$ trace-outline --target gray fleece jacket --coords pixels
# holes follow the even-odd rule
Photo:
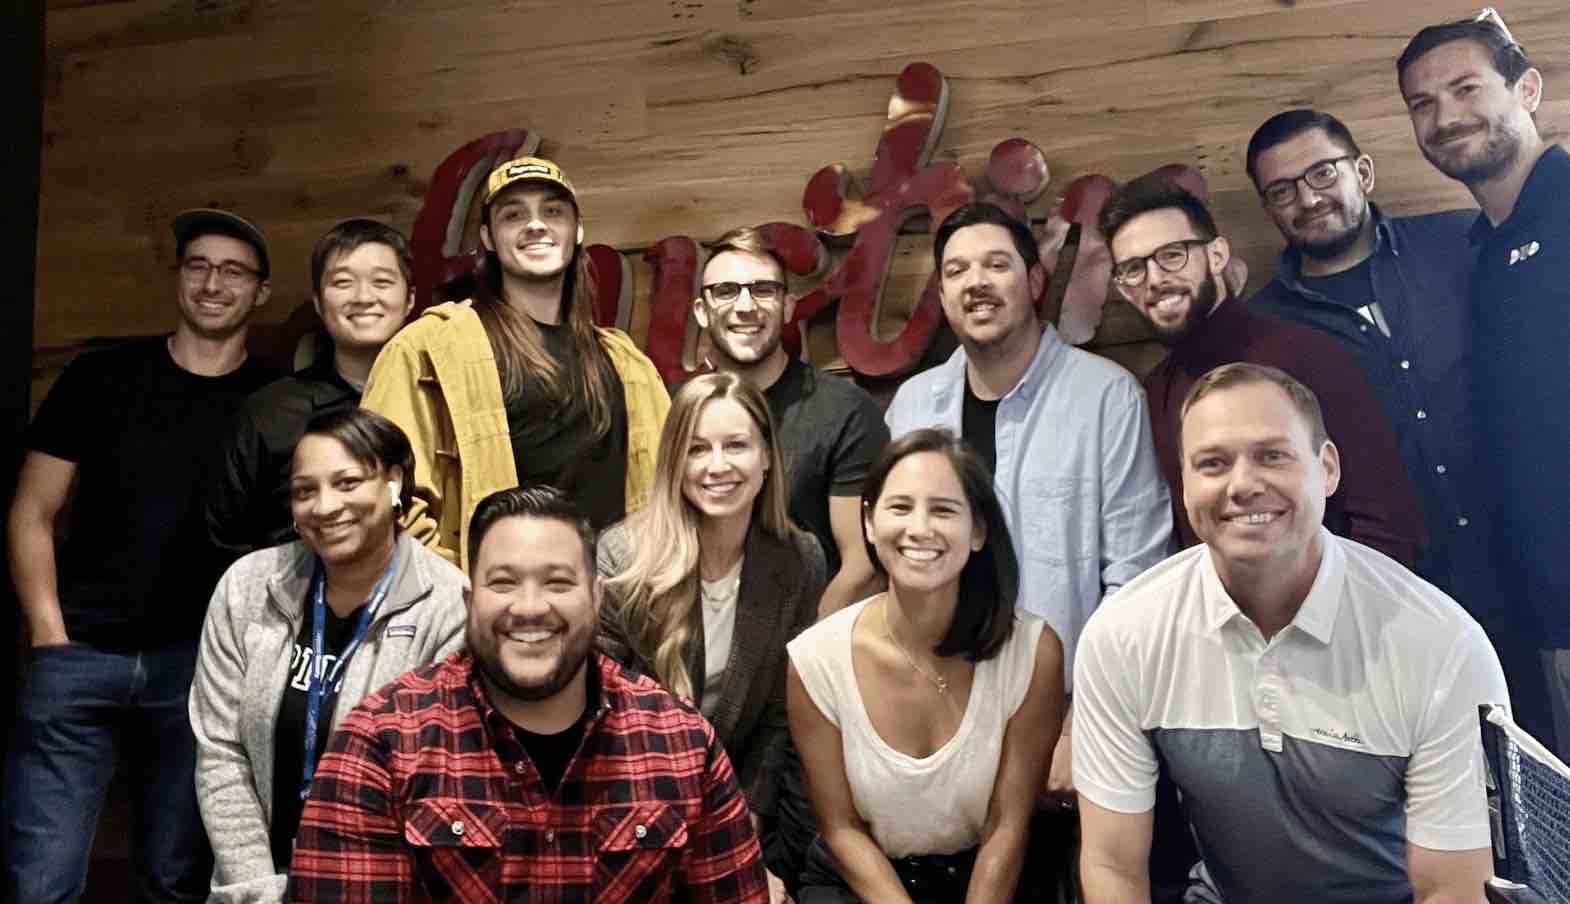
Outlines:
[[[292,646],[308,610],[306,600],[315,565],[314,552],[301,541],[252,552],[235,563],[221,579],[207,611],[189,703],[190,720],[197,742],[196,784],[201,812],[216,858],[209,901],[239,904],[276,904],[283,900],[287,877],[274,871],[269,841],[271,818],[276,720],[288,679]],[[399,565],[390,590],[346,670],[333,716],[334,728],[360,699],[416,667],[444,657],[463,646],[466,612],[462,594],[467,580],[458,569],[405,534],[399,534]]]

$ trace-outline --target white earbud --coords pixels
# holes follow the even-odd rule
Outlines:
[[[401,486],[400,482],[396,480],[391,480],[387,483],[392,506],[395,508],[401,508],[401,497],[400,499]]]

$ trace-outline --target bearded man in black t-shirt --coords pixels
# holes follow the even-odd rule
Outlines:
[[[258,227],[229,212],[206,209],[183,212],[175,218],[177,325],[172,334],[83,355],[69,365],[42,404],[32,425],[9,524],[11,569],[32,642],[7,770],[5,800],[5,900],[48,902],[75,900],[84,884],[96,819],[118,759],[135,778],[134,883],[125,896],[136,901],[200,901],[206,898],[213,863],[193,790],[194,741],[187,717],[187,700],[205,606],[214,586],[216,557],[206,542],[196,508],[210,450],[245,397],[278,375],[246,354],[249,318],[270,296],[266,243]],[[75,484],[66,539],[57,554],[54,533]]]

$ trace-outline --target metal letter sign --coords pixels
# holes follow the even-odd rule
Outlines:
[[[826,244],[850,248],[837,268],[797,302],[793,322],[786,325],[784,341],[793,354],[800,348],[799,323],[835,305],[836,344],[852,370],[867,376],[892,376],[907,372],[920,361],[942,322],[936,271],[929,278],[905,325],[887,342],[876,335],[884,287],[897,239],[910,222],[923,216],[932,232],[948,213],[977,197],[995,203],[1028,222],[1026,205],[1044,192],[1050,176],[1042,151],[1024,138],[1011,138],[997,145],[988,159],[984,191],[979,192],[954,161],[932,162],[947,112],[948,87],[940,71],[928,63],[914,63],[899,74],[865,188],[858,188],[844,163],[825,166],[810,178],[803,192],[802,208],[812,228],[777,221],[759,226],[795,276],[818,276],[831,260]],[[413,242],[419,307],[430,304],[435,289],[471,277],[480,258],[476,202],[487,174],[499,161],[538,151],[540,137],[519,129],[493,133],[460,147],[438,166],[415,223]],[[1049,276],[1071,230],[1080,235],[1057,322],[1066,340],[1079,345],[1093,337],[1109,287],[1111,257],[1094,224],[1115,184],[1104,176],[1087,174],[1069,183],[1041,244]],[[642,253],[654,270],[647,301],[651,313],[644,348],[666,381],[677,381],[695,372],[686,365],[697,345],[691,302],[697,295],[706,251],[687,235],[662,238]],[[630,266],[620,252],[603,244],[584,248],[595,266],[595,322],[626,329],[632,321],[634,300]],[[1172,164],[1159,171],[1203,198],[1207,194],[1204,176],[1189,166]]]

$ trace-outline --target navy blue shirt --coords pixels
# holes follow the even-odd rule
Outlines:
[[[1471,230],[1479,256],[1472,284],[1473,363],[1470,381],[1486,490],[1494,518],[1496,551],[1506,566],[1504,587],[1534,616],[1539,648],[1570,648],[1570,207],[1570,153],[1551,145],[1535,164],[1509,217],[1495,228],[1480,214]]]
[[[1282,254],[1276,277],[1249,300],[1255,311],[1306,325],[1332,336],[1347,348],[1371,384],[1395,432],[1400,454],[1422,504],[1429,543],[1415,570],[1452,596],[1479,619],[1500,605],[1497,581],[1485,549],[1486,528],[1477,508],[1479,472],[1472,433],[1467,378],[1469,364],[1467,291],[1476,257],[1467,234],[1477,212],[1461,210],[1409,217],[1388,217],[1371,204],[1376,226],[1374,253],[1358,267],[1330,280],[1307,279],[1301,275],[1299,254],[1290,248]],[[1391,335],[1360,309],[1374,301]]]

